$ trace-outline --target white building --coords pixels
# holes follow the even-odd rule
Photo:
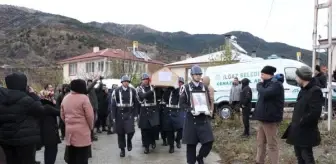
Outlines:
[[[168,64],[164,66],[169,68],[179,76],[184,78],[190,80],[190,68],[194,65],[198,65],[202,68],[204,73],[206,71],[207,67],[212,66],[213,66],[215,61],[221,61],[224,51],[220,51],[216,52],[200,56],[192,58],[188,58],[188,59]],[[235,60],[239,62],[249,62],[255,60],[265,60],[261,58],[254,58],[248,55],[246,51],[239,45],[237,43],[235,40],[230,40],[232,53],[232,60]]]

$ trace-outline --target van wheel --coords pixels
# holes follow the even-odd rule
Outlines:
[[[228,105],[222,105],[224,106],[220,106],[218,111],[218,115],[223,119],[228,119],[232,117],[232,108]]]

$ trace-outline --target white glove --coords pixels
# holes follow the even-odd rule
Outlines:
[[[113,119],[113,122],[115,122],[115,119]]]
[[[205,113],[203,114],[210,116],[211,114],[211,112],[209,111],[205,111]]]
[[[137,119],[137,117],[134,117],[134,121],[138,120]]]
[[[191,112],[193,116],[197,116],[201,114],[199,112],[195,112],[193,109]]]

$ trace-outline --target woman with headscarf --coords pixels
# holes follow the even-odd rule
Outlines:
[[[61,117],[65,124],[65,138],[67,149],[66,153],[67,159],[68,164],[88,164],[89,153],[91,144],[91,131],[94,126],[94,115],[91,103],[87,95],[87,90],[85,81],[80,79],[75,80],[71,81],[70,86],[71,92],[67,95],[64,98],[61,105]]]

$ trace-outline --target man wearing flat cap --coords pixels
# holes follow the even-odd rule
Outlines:
[[[261,164],[265,163],[266,151],[266,146],[270,152],[267,153],[272,164],[279,164],[279,151],[277,135],[279,123],[283,120],[284,96],[284,89],[282,84],[279,80],[274,77],[274,73],[276,72],[276,68],[272,66],[265,66],[261,71],[261,76],[262,82],[257,84],[258,98],[254,113],[253,119],[258,120],[259,124],[257,135],[257,152],[256,163]]]
[[[295,154],[297,158],[298,164],[314,164],[315,162],[313,154],[313,147],[320,145],[321,139],[318,124],[322,109],[323,96],[320,88],[317,84],[316,80],[312,78],[312,71],[308,66],[303,66],[297,69],[296,74],[297,75],[296,80],[299,85],[300,85],[301,89],[298,95],[296,105],[295,105],[291,123],[282,138],[287,139],[287,143],[294,146]]]

